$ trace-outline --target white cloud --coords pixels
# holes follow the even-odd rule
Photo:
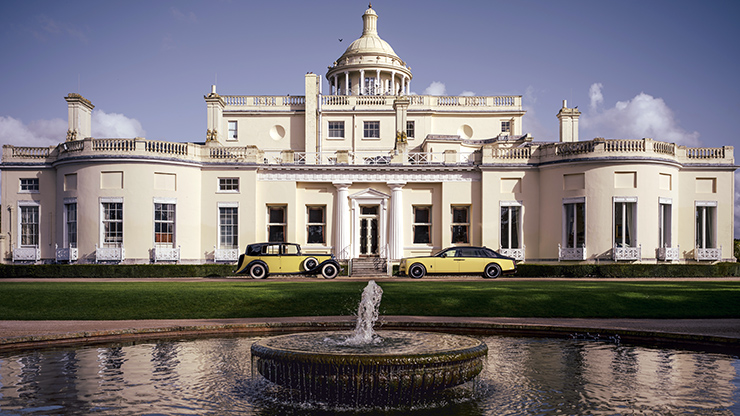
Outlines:
[[[10,117],[0,116],[0,144],[9,144],[17,146],[43,147],[56,145],[66,139],[67,121],[57,118],[49,120],[41,120],[33,121],[26,125],[20,120]]]
[[[460,92],[460,96],[473,96],[477,95],[475,93],[471,91],[466,90],[461,93]]]
[[[681,128],[672,111],[661,98],[657,98],[643,92],[628,101],[618,101],[613,108],[601,109],[603,98],[601,90],[603,86],[599,84],[593,84],[589,91],[592,107],[590,111],[582,116],[581,122],[585,132],[597,137],[629,139],[644,138],[648,137],[656,140],[692,146],[700,145],[698,132],[689,132]]]
[[[596,109],[600,105],[603,103],[603,98],[602,91],[603,85],[600,83],[595,83],[590,86],[589,91],[590,101],[590,105],[592,109]]]
[[[114,113],[106,113],[101,110],[94,110],[92,116],[92,136],[98,138],[122,138],[145,137],[146,134],[140,122],[135,119],[126,117],[122,114]]]
[[[446,95],[446,87],[444,83],[436,81],[433,81],[424,91],[424,95],[429,95],[442,96]]]

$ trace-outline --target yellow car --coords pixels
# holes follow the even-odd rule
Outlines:
[[[245,253],[240,255],[236,274],[249,274],[252,278],[259,279],[266,278],[270,273],[281,274],[320,274],[327,279],[332,279],[336,277],[341,269],[339,264],[333,255],[302,255],[299,244],[283,243],[259,243],[248,245]]]
[[[502,255],[486,247],[451,247],[443,250],[431,256],[407,258],[401,259],[399,271],[401,275],[405,274],[413,278],[421,278],[428,273],[445,274],[482,274],[484,278],[496,278],[504,274],[514,273],[516,269],[516,263],[515,259]]]

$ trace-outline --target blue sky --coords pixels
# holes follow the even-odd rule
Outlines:
[[[740,3],[733,1],[488,1],[373,1],[373,7],[379,15],[378,32],[410,66],[414,76],[411,87],[415,94],[522,95],[527,112],[523,129],[541,141],[557,141],[557,113],[563,99],[582,110],[580,138],[650,138],[694,146],[714,147],[739,143],[733,122],[740,114],[740,24]],[[249,95],[303,95],[303,76],[307,71],[324,74],[327,68],[361,32],[366,1],[308,1],[304,0],[242,1],[31,1],[5,1],[0,4],[0,91],[0,142],[21,145],[44,146],[63,141],[67,130],[65,94],[77,91],[95,104],[93,134],[98,137],[144,137],[155,140],[204,141],[206,127],[205,96],[215,82],[220,94]],[[740,236],[740,218],[736,212],[736,236]]]

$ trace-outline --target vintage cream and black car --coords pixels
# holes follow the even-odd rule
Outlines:
[[[413,278],[421,278],[427,274],[482,274],[484,278],[496,278],[504,274],[514,273],[516,269],[516,263],[515,259],[502,255],[486,247],[451,247],[443,250],[431,256],[407,258],[401,259],[399,271],[401,275],[405,274]]]
[[[270,273],[277,274],[320,274],[327,279],[333,279],[339,274],[340,266],[333,255],[307,255],[301,253],[301,248],[298,244],[284,243],[258,243],[248,245],[244,254],[240,255],[236,274],[249,274],[252,278],[259,279],[266,278]]]

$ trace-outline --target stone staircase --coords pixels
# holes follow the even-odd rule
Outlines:
[[[387,276],[387,267],[386,259],[378,257],[362,257],[353,259],[352,262],[351,277],[368,277]]]

